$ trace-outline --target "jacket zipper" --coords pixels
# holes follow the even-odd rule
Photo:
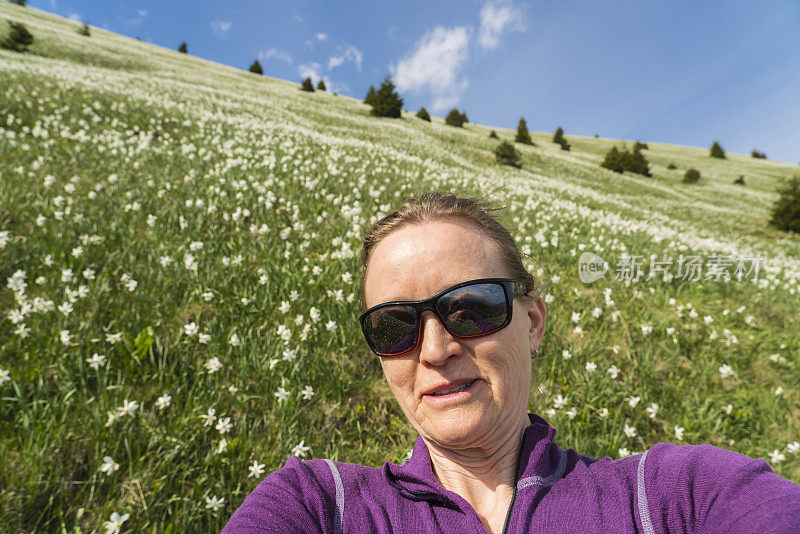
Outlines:
[[[517,492],[517,487],[515,482],[515,486],[513,492],[511,501],[507,515],[505,521],[503,530],[503,534],[507,534],[508,529],[513,510],[514,505]]]

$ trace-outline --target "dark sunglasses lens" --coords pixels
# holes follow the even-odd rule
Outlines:
[[[415,344],[417,337],[415,313],[412,308],[405,306],[387,306],[374,311],[364,319],[365,333],[373,349],[380,354],[390,355],[405,352]]]
[[[482,283],[458,288],[442,296],[437,304],[437,310],[444,319],[448,328],[455,334],[459,336],[476,336],[492,332],[500,328],[506,323],[508,312],[505,293],[503,287],[496,283]]]

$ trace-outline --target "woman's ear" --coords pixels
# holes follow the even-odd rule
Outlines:
[[[533,291],[529,293],[530,298],[526,309],[527,315],[530,320],[529,341],[530,339],[530,352],[533,353],[539,349],[544,334],[546,322],[547,311],[544,303],[540,296]]]

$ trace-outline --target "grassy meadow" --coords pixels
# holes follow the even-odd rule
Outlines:
[[[446,126],[440,117],[427,124],[405,111],[401,120],[372,118],[363,102],[337,94],[301,92],[298,84],[256,75],[93,28],[90,38],[77,33],[78,23],[0,1],[0,33],[10,20],[25,22],[36,40],[29,53],[0,52],[0,532],[99,532],[114,513],[128,515],[121,532],[217,532],[256,484],[293,454],[376,466],[405,460],[416,438],[384,381],[379,363],[364,342],[357,322],[360,234],[407,198],[432,189],[491,195],[509,206],[497,215],[511,230],[541,284],[549,315],[529,407],[558,429],[558,444],[594,458],[642,453],[655,443],[710,444],[766,460],[775,472],[800,484],[800,236],[778,232],[765,224],[780,181],[800,172],[798,165],[729,153],[725,160],[709,158],[708,149],[648,143],[652,177],[616,174],[598,167],[608,148],[623,141],[566,135],[573,150],[561,152],[549,133],[531,132],[536,147],[521,146],[523,169],[497,166],[489,131],[513,140],[514,130],[466,123],[463,129]],[[760,272],[742,278],[662,279],[617,280],[612,271],[623,254],[642,256],[645,276],[652,256],[673,258],[699,256],[704,266],[715,255],[761,257]],[[605,278],[587,285],[578,278],[578,257],[587,250],[604,257],[613,269]],[[687,167],[700,169],[703,179],[693,186],[680,182]],[[731,183],[744,174],[746,186]]]

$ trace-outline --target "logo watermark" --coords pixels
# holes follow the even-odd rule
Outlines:
[[[705,260],[699,255],[680,255],[676,260],[664,254],[660,258],[653,254],[649,255],[649,263],[645,265],[645,256],[623,253],[619,257],[614,268],[614,279],[627,283],[658,278],[665,282],[670,282],[676,279],[689,282],[706,281],[712,280],[728,282],[734,279],[740,282],[748,279],[753,283],[758,282],[758,276],[764,265],[764,260],[761,256],[712,254]],[[580,257],[578,266],[580,280],[588,285],[606,276],[610,269],[609,262],[600,256],[591,252],[583,252]]]

